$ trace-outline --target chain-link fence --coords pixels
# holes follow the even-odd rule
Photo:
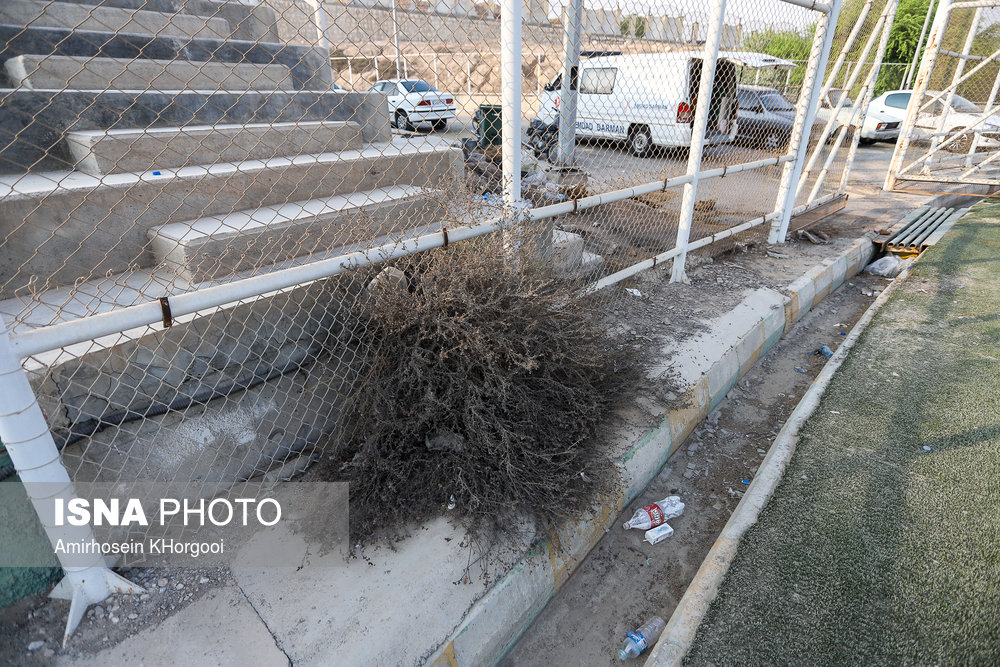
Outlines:
[[[895,2],[844,4],[860,10],[837,24],[840,2],[748,0],[735,8],[686,0],[661,13],[577,0],[560,7],[535,0],[504,4],[505,25],[498,4],[454,1],[340,4],[294,0],[8,0],[0,6],[0,46],[7,86],[0,92],[0,314],[7,326],[6,362],[25,371],[52,436],[10,426],[17,415],[32,414],[31,401],[5,412],[4,443],[24,481],[178,481],[224,484],[297,475],[321,456],[344,462],[357,454],[368,436],[351,412],[359,388],[373,381],[366,361],[382,330],[372,325],[371,304],[385,294],[415,293],[426,271],[410,255],[480,237],[475,252],[540,261],[578,294],[599,292],[647,268],[681,281],[689,254],[717,254],[740,244],[784,241],[798,193],[800,210],[843,191],[853,151],[867,128],[865,115],[884,46],[880,31],[892,18]],[[427,424],[428,443],[440,434]]]
[[[905,121],[886,184],[888,190],[901,181],[957,183],[991,186],[1000,184],[998,149],[1000,145],[1000,109],[997,98],[1000,87],[1000,33],[997,28],[1000,18],[1000,4],[984,2],[947,2],[939,2],[928,39],[926,52],[919,68],[913,90],[889,90],[873,102],[873,108],[895,114]]]

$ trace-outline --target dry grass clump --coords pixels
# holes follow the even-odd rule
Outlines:
[[[394,265],[407,276],[374,291],[362,307],[364,369],[360,386],[347,407],[355,454],[347,468],[351,483],[353,533],[360,535],[443,512],[454,497],[454,511],[476,529],[512,531],[525,516],[544,524],[583,511],[596,494],[608,491],[617,481],[598,436],[600,426],[629,393],[637,374],[633,346],[608,336],[598,299],[571,299],[577,284],[557,278],[544,262],[512,262],[494,239],[426,253]]]

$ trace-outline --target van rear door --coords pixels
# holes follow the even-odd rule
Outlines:
[[[720,58],[717,63],[710,102],[708,121],[706,132],[706,142],[713,143],[728,141],[734,137],[738,104],[736,94],[738,78],[736,65],[729,60]],[[692,121],[697,110],[703,63],[702,58],[692,58],[689,62],[689,80],[688,97]]]

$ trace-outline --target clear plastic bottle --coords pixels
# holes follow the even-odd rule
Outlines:
[[[624,647],[619,652],[619,659],[626,660],[631,657],[637,657],[658,640],[665,626],[665,622],[662,618],[657,616],[650,619],[635,631],[627,632]]]
[[[647,530],[661,525],[666,521],[681,515],[685,506],[678,496],[671,496],[637,510],[631,519],[622,526],[626,529],[636,529]]]

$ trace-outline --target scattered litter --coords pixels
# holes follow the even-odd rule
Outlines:
[[[28,644],[28,651],[36,651],[44,646],[45,642],[41,640],[36,640]]]
[[[761,454],[767,453],[765,452],[767,451],[761,448],[757,448],[757,452]]]
[[[653,564],[654,559],[652,557],[648,557],[645,562],[645,566],[649,567],[650,566]]]
[[[923,451],[928,452],[932,451],[932,450],[931,446],[925,445],[922,447]]]
[[[964,285],[960,285],[959,287],[958,285],[958,289],[965,289],[965,286]]]
[[[800,367],[796,367],[794,368],[795,372],[804,374],[806,372],[804,368]]]
[[[654,545],[672,536],[675,531],[668,524],[664,523],[664,524],[646,531],[644,534],[644,539],[652,545]]]
[[[678,496],[670,496],[662,500],[638,509],[628,522],[623,524],[624,529],[636,528],[646,530],[662,525],[666,520],[682,515],[685,505]]]
[[[834,354],[831,348],[825,345],[824,345],[819,348],[819,351],[825,358],[830,359]]]
[[[745,485],[749,485],[751,483],[749,479],[744,479],[741,479],[741,483]]]
[[[157,176],[163,175],[160,173],[162,172],[157,170],[152,172],[152,175]]]
[[[901,273],[907,263],[894,254],[889,254],[865,266],[864,272],[868,274],[892,278],[897,276]]]
[[[449,501],[449,503],[447,507],[448,510],[453,510],[457,506],[457,502],[454,496],[455,495],[451,495]]]
[[[839,336],[845,336],[848,334],[845,332],[840,332]]]
[[[830,413],[835,415],[839,415],[842,414],[838,411],[832,410],[830,410]]]
[[[825,240],[819,236],[810,232],[806,230],[800,230],[796,233],[800,239],[804,239],[815,245],[827,244],[830,240]]]
[[[772,251],[768,250],[767,253],[768,256],[777,259],[786,259],[790,258],[790,255],[782,253]]]
[[[892,376],[896,377],[900,377],[900,375],[898,373],[894,372],[893,371]]]
[[[637,289],[631,288],[625,288],[625,291],[631,295],[636,297],[640,297],[641,298],[643,296],[641,292]]]

